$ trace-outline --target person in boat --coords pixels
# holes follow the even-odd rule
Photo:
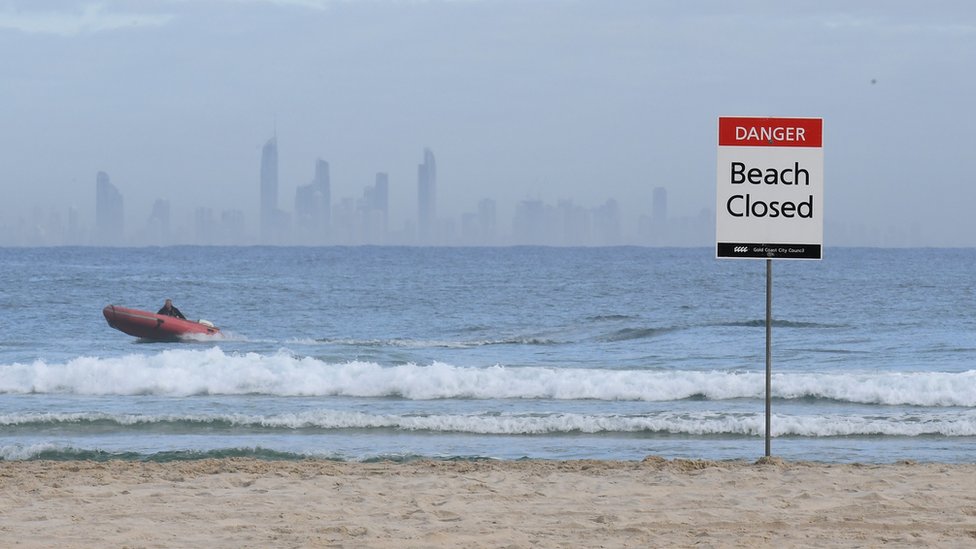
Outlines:
[[[182,314],[180,310],[173,305],[171,299],[166,299],[164,305],[156,314],[169,316],[178,318],[186,320],[186,317]]]

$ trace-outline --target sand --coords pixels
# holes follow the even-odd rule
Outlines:
[[[287,462],[234,459],[168,463],[104,462],[0,462],[0,545],[7,547],[203,547],[493,548],[554,547],[976,547],[976,465],[914,464],[865,465],[845,464],[710,462],[649,458],[641,462],[568,461],[353,463],[318,461]]]

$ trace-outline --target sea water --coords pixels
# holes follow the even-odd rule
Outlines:
[[[578,458],[637,460],[647,456],[752,460],[764,454],[765,342],[765,262],[715,259],[712,249],[599,248],[171,247],[163,248],[0,248],[0,459],[182,459],[223,456],[352,460]],[[773,263],[772,392],[772,455],[789,459],[881,463],[903,460],[969,462],[976,460],[976,249],[828,249],[822,261],[777,261]],[[156,311],[168,297],[190,318],[207,318],[222,328],[222,336],[171,343],[144,342],[108,327],[100,311],[107,303]]]

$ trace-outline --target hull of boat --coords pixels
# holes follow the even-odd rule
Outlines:
[[[175,341],[190,335],[197,335],[210,336],[219,334],[220,329],[207,323],[196,322],[116,305],[107,305],[103,310],[103,314],[109,326],[129,335],[145,339],[160,341]]]

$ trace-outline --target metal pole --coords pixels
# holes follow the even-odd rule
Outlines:
[[[772,260],[767,258],[766,271],[766,325],[765,390],[766,394],[765,401],[765,457],[771,457],[771,380],[772,358],[771,352],[772,330]]]

